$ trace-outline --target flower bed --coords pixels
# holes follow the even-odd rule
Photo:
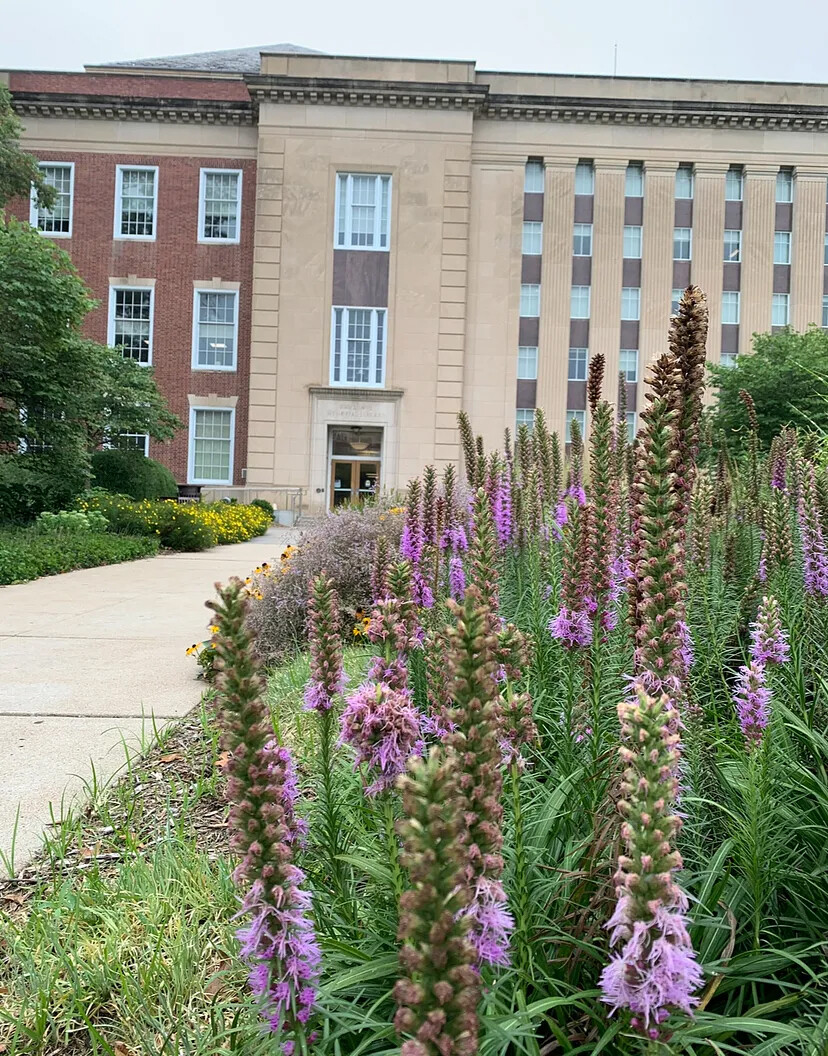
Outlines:
[[[0,530],[0,585],[26,581],[49,575],[85,568],[122,562],[156,554],[159,546],[158,540],[151,537],[116,535],[100,531],[40,532],[32,529]]]
[[[123,496],[95,492],[78,501],[81,510],[98,510],[106,516],[111,531],[159,537],[162,547],[182,551],[194,551],[206,549],[214,545],[243,542],[265,533],[271,522],[266,511],[257,506],[219,503],[213,504],[162,502],[146,500],[136,501]]]

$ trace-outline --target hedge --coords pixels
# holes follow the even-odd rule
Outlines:
[[[5,585],[78,569],[111,564],[154,555],[159,550],[158,538],[118,535],[102,532],[41,533],[31,529],[0,530],[0,584]]]
[[[96,486],[102,488],[111,493],[125,494],[136,500],[174,498],[178,495],[178,488],[174,477],[167,467],[145,456],[142,451],[127,448],[99,450],[92,454],[92,469]]]

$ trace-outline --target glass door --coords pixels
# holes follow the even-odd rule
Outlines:
[[[330,468],[329,491],[329,508],[366,501],[378,492],[380,486],[381,470],[382,428],[343,425],[331,427],[329,438],[329,462]]]

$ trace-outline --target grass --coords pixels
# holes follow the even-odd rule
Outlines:
[[[260,1018],[244,986],[245,974],[234,937],[237,900],[232,881],[223,792],[223,762],[208,691],[200,708],[175,728],[162,731],[153,748],[107,788],[92,784],[87,808],[68,815],[48,836],[41,855],[12,879],[0,882],[0,1052],[7,1056],[216,1056],[239,1052],[249,1056],[273,1052],[273,1042],[262,1035]],[[307,675],[307,658],[301,657],[274,672],[270,681],[274,720],[288,740],[302,727],[301,694]],[[347,666],[355,682],[365,668],[366,652],[355,648],[348,652]]]
[[[159,543],[157,538],[110,534],[106,532],[82,531],[63,531],[45,532],[30,528],[3,528],[0,532],[0,585],[23,582],[76,569],[101,566],[154,555],[158,552]]]

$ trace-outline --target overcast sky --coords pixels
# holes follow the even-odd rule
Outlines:
[[[828,82],[828,6],[813,0],[695,0],[494,0],[292,0],[144,0],[139,4],[115,0],[39,0],[34,17],[27,3],[5,3],[0,36],[0,68],[66,70],[104,62],[255,45],[288,42],[335,54],[475,59],[480,69],[612,74],[615,44],[618,74]]]

